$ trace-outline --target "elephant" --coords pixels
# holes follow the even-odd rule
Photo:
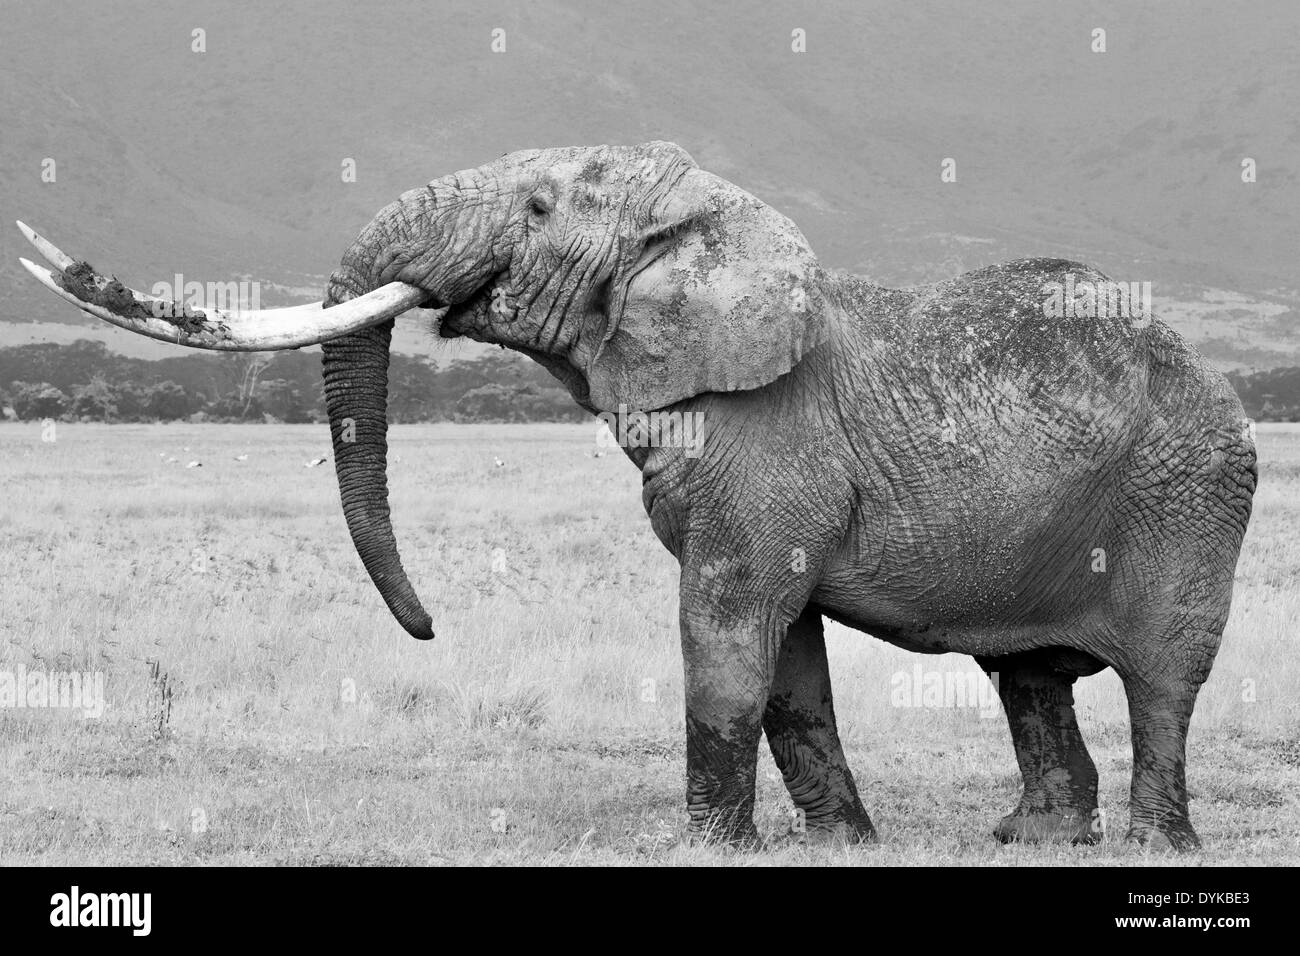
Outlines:
[[[431,620],[403,570],[391,524],[386,485],[387,373],[393,316],[415,307],[433,310],[439,336],[505,345],[545,366],[587,412],[633,423],[623,451],[642,473],[644,508],[657,537],[678,562],[684,686],[687,836],[747,847],[761,844],[753,819],[757,754],[763,733],[810,840],[857,843],[878,838],[845,757],[834,713],[823,624],[826,618],[913,652],[970,654],[995,679],[1023,782],[1019,804],[995,826],[1001,841],[1099,841],[1097,771],[1078,728],[1072,690],[1075,680],[1111,667],[1122,680],[1130,715],[1133,760],[1128,841],[1176,852],[1200,846],[1188,812],[1184,745],[1195,701],[1220,645],[1257,477],[1253,427],[1228,381],[1150,310],[1117,307],[1107,275],[1075,261],[1035,257],[987,267],[923,287],[894,289],[822,266],[795,223],[758,198],[699,166],[681,146],[657,141],[638,145],[525,149],[403,193],[362,228],[328,281],[323,306],[231,313],[158,299],[123,287],[19,224],[54,269],[23,263],[53,291],[89,313],[146,335],[199,348],[257,351],[322,343],[324,386],[344,518],[361,561],[398,623],[418,640],[434,637]],[[699,444],[646,440],[645,423],[679,414],[704,424]]]

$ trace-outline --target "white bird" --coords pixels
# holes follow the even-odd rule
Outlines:
[[[202,463],[198,460],[194,460],[190,462],[184,467],[191,468],[202,467]]]
[[[239,461],[246,461],[250,457],[246,454],[242,454],[244,455],[235,456],[234,460]]]
[[[498,457],[494,457],[494,463],[495,467],[499,468],[504,467],[506,463]]]
[[[305,467],[309,468],[313,468],[327,461],[327,458],[323,457],[319,457],[310,461],[305,464]]]

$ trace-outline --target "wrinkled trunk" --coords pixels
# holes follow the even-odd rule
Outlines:
[[[323,344],[324,391],[330,424],[336,471],[345,519],[354,544],[369,575],[396,619],[414,638],[425,640],[433,638],[432,621],[413,589],[400,560],[390,516],[387,479],[387,406],[389,351],[393,322],[389,321]]]
[[[401,562],[391,522],[387,480],[387,408],[389,352],[394,321],[389,321],[322,343],[324,389],[342,505],[347,526],[365,568],[395,618],[415,639],[428,640],[434,636],[430,617],[415,594]],[[373,219],[349,249],[330,280],[324,304],[326,309],[365,293],[378,284],[376,273],[386,265],[376,259],[397,236],[403,218],[400,203],[393,203]]]
[[[430,618],[414,592],[401,563],[391,525],[387,481],[387,402],[389,351],[393,324],[392,320],[322,343],[324,386],[344,515],[360,558],[391,611],[404,628],[417,639],[433,638]],[[500,267],[478,206],[481,202],[483,184],[475,171],[466,171],[408,192],[378,213],[360,233],[331,277],[324,304],[327,309],[392,281],[408,283],[428,292],[428,302],[440,306],[461,302]]]

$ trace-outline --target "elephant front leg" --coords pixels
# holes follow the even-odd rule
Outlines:
[[[857,843],[875,839],[875,828],[862,804],[838,736],[821,614],[808,608],[789,627],[778,657],[773,684],[763,718],[763,725],[773,757],[780,770],[809,840]]]
[[[776,641],[763,634],[760,624],[719,625],[704,621],[683,607],[682,632],[685,677],[688,835],[693,842],[718,842],[756,848],[761,843],[753,822],[757,752],[763,712],[771,682]]]
[[[787,452],[772,462],[751,458],[738,473],[745,480],[733,483],[714,472],[711,492],[696,491],[693,517],[679,500],[657,498],[651,511],[656,531],[681,560],[681,632],[684,666],[687,744],[687,796],[691,833],[746,844],[758,843],[753,817],[758,746],[788,626],[805,610],[831,549],[844,537],[849,511],[849,493],[826,479],[799,473],[796,464],[807,459]],[[815,706],[804,707],[803,679],[795,671],[808,671],[815,648],[792,649],[793,667],[777,683],[781,689],[773,718],[778,719],[782,700],[797,699],[784,739],[793,741],[813,719],[830,712],[818,683]],[[844,763],[838,744],[831,748],[824,728],[819,738],[802,735],[802,742],[814,740],[828,762]],[[811,746],[788,747],[794,761],[813,755]],[[809,799],[822,796],[822,791],[807,783]],[[755,436],[754,448],[767,449],[765,436]],[[819,667],[811,669],[824,676],[824,647]],[[699,469],[720,468],[721,462],[705,463]],[[718,437],[711,449],[730,447]],[[843,782],[832,785],[843,794]]]
[[[1072,687],[1075,677],[1057,672],[1028,655],[978,660],[995,681],[1007,717],[1023,782],[1023,794],[1018,807],[1000,821],[993,834],[1002,841],[1097,843],[1103,833],[1097,807],[1098,773],[1083,741],[1075,716]]]

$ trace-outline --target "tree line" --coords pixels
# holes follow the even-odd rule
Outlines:
[[[1295,422],[1300,421],[1300,367],[1283,367],[1246,373],[1234,371],[1226,374],[1241,400],[1248,416],[1258,421],[1278,421]]]
[[[67,345],[37,344],[0,348],[0,407],[10,419],[115,422],[189,421],[306,423],[326,421],[319,354],[303,352],[196,354],[158,360],[132,358],[113,353],[101,342],[83,340]],[[583,421],[589,417],[544,369],[518,355],[502,351],[441,366],[432,359],[392,353],[390,366],[389,415],[393,422],[461,421],[474,422]]]
[[[0,348],[0,405],[8,419],[112,422],[193,421],[306,423],[326,421],[319,354],[297,352],[226,354],[193,354],[158,360],[130,358],[111,352],[104,343],[82,340],[68,345],[38,344]],[[459,421],[468,422],[585,421],[587,416],[543,368],[516,354],[500,350],[475,359],[452,361],[444,367],[429,358],[392,353],[390,367],[389,416],[393,422]],[[1227,373],[1250,417],[1259,421],[1300,421],[1300,366],[1248,372]]]

